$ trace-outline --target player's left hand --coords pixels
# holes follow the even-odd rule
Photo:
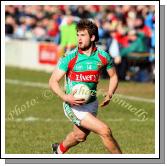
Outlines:
[[[104,107],[104,106],[108,105],[112,97],[111,97],[108,95],[106,95],[103,101],[100,105],[100,107]]]

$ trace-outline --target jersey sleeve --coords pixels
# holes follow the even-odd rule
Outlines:
[[[114,68],[113,58],[105,51],[101,49],[99,49],[99,53],[106,59],[107,63],[105,63],[105,67],[107,71],[108,70],[112,68],[113,66]]]
[[[68,68],[69,61],[69,57],[67,56],[65,57],[60,58],[58,63],[57,68],[66,72],[67,72]]]
[[[58,63],[57,68],[66,72],[68,71],[68,67],[71,60],[72,59],[75,57],[76,53],[77,50],[75,49],[71,51],[66,55],[65,56],[65,57],[60,58]]]
[[[114,67],[113,59],[108,53],[106,54],[107,62],[106,69],[108,70]]]
[[[100,50],[101,55],[102,55],[106,58],[107,62],[105,66],[106,70],[110,69],[114,66],[113,59],[108,53],[103,50]]]

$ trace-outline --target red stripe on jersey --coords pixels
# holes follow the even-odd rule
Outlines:
[[[99,76],[99,71],[89,71],[79,72],[71,71],[70,70],[69,75],[70,80],[74,81],[85,82],[98,82]]]
[[[74,66],[76,63],[78,56],[77,54],[72,60],[71,59],[68,65],[68,68],[69,70],[73,70]]]
[[[104,57],[100,54],[98,54],[98,56],[100,59],[103,65],[105,65],[109,62],[107,62],[107,58]]]

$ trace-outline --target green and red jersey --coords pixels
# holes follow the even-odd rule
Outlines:
[[[94,93],[91,97],[89,101],[90,102],[96,100],[96,91],[97,85],[99,78],[100,74],[100,70],[104,67],[106,67],[107,70],[113,67],[113,60],[111,56],[106,52],[99,48],[95,47],[94,48],[92,54],[89,56],[88,56],[82,52],[83,51],[77,48],[71,51],[64,57],[60,59],[58,65],[57,64],[58,69],[62,70],[66,72],[66,86],[65,84],[67,94],[70,94],[73,86],[80,83],[87,85],[91,91],[92,92]]]

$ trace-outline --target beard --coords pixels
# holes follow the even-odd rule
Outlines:
[[[92,42],[90,42],[87,44],[82,46],[78,45],[79,49],[83,50],[81,51],[86,51],[87,50],[92,46]]]

